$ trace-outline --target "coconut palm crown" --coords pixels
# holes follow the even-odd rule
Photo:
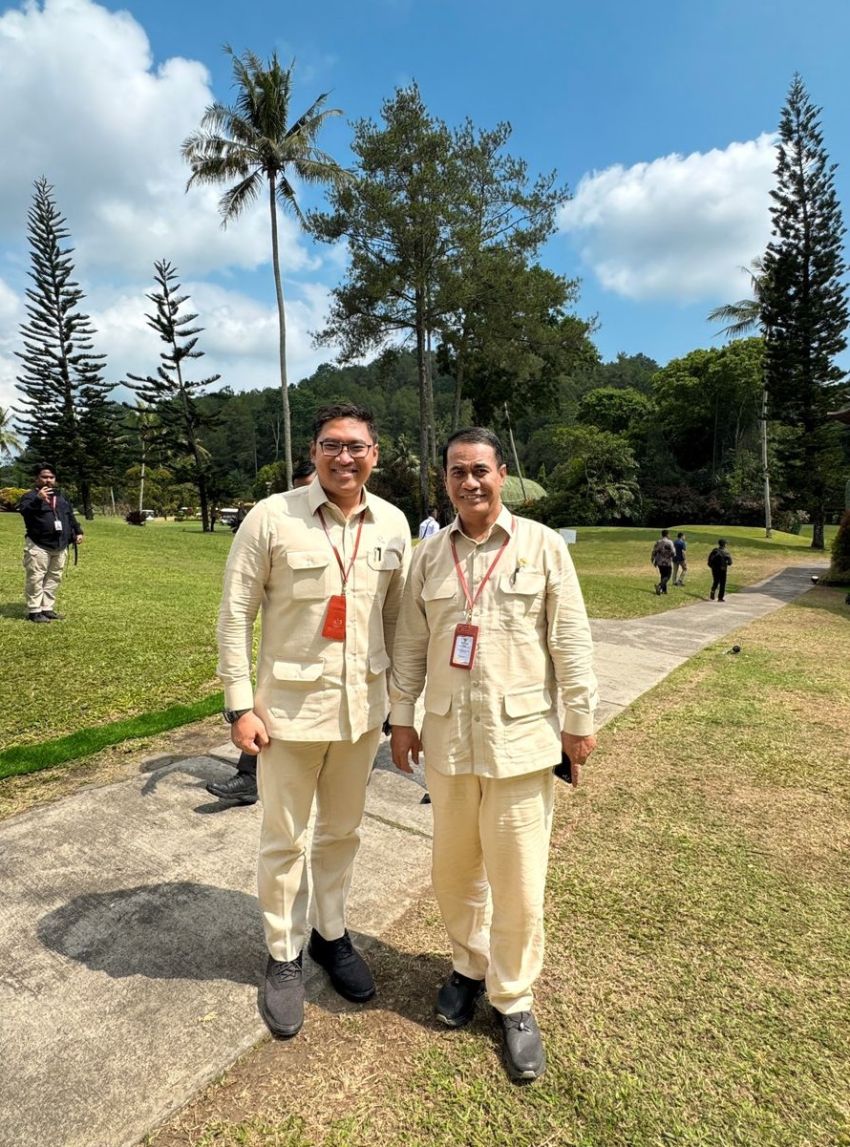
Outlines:
[[[327,117],[342,114],[340,110],[324,107],[329,93],[322,93],[302,115],[290,124],[294,64],[283,68],[275,52],[266,64],[250,50],[238,57],[228,45],[225,50],[231,56],[236,100],[230,107],[216,101],[205,110],[199,129],[185,139],[180,152],[192,171],[186,190],[194,184],[221,184],[236,180],[223,194],[218,207],[225,227],[267,189],[271,224],[272,255],[279,323],[280,361],[287,487],[292,486],[292,448],[286,360],[286,323],[283,287],[280,271],[277,202],[292,212],[303,226],[307,224],[297,200],[294,180],[312,184],[339,185],[348,178],[347,173],[331,156],[316,147],[316,138]]]

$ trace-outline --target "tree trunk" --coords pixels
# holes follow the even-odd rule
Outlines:
[[[770,497],[770,480],[768,454],[767,421],[768,397],[767,386],[763,382],[762,393],[761,428],[762,432],[761,437],[763,477],[764,483],[764,497],[765,537],[772,538],[772,517]]]
[[[139,501],[138,509],[140,513],[143,509],[146,468],[146,462],[144,454],[141,461],[140,474]]]
[[[80,479],[80,495],[83,506],[83,512],[85,520],[92,521],[94,517],[91,496],[91,485],[87,478]]]
[[[517,452],[510,418],[508,405],[506,401],[504,404],[504,410],[509,436],[509,440],[513,458],[520,484],[523,502],[527,502],[528,500],[524,479]]]
[[[424,323],[423,295],[417,289],[416,302],[416,334],[417,366],[420,406],[420,439],[419,443],[420,461],[420,488],[421,508],[424,515],[427,511],[430,498],[429,451],[426,348],[426,337]]]
[[[821,502],[815,508],[812,514],[812,541],[811,548],[822,552],[825,548],[825,541],[824,537],[825,529],[825,511],[824,506]]]
[[[426,342],[427,388],[426,397],[430,451],[430,463],[436,470],[437,462],[437,454],[436,431],[434,407],[433,380],[432,366],[433,362],[431,346],[431,332],[429,327],[426,334]]]
[[[269,176],[269,194],[272,242],[273,268],[278,312],[279,332],[279,352],[284,438],[284,454],[287,489],[292,489],[293,483],[292,473],[293,469],[292,456],[290,408],[288,393],[288,381],[286,361],[286,320],[283,288],[280,270],[277,216],[274,178]]]
[[[461,345],[458,350],[456,362],[456,370],[454,398],[452,418],[452,432],[457,431],[460,427],[460,421],[463,392],[465,358],[463,346]]]

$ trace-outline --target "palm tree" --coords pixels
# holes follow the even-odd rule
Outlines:
[[[193,170],[186,190],[195,182],[205,184],[224,183],[237,179],[223,194],[219,205],[223,226],[236,219],[247,205],[258,199],[265,187],[268,191],[271,228],[272,256],[279,324],[279,346],[287,488],[292,487],[292,445],[286,357],[286,318],[279,257],[277,203],[292,211],[303,226],[308,225],[297,201],[292,176],[304,182],[340,186],[349,176],[330,156],[316,147],[316,136],[327,117],[342,114],[340,110],[324,108],[328,93],[323,94],[291,125],[289,119],[294,66],[282,67],[275,52],[266,65],[250,50],[239,58],[228,45],[225,49],[231,58],[237,97],[233,107],[216,102],[206,109],[199,129],[184,140],[180,153]]]
[[[766,274],[763,259],[757,256],[748,268],[741,268],[751,279],[752,297],[715,308],[708,315],[708,321],[727,323],[719,332],[731,339],[740,338],[759,328],[764,337],[767,333],[762,324],[762,306]],[[765,376],[763,371],[761,420],[762,428],[762,462],[764,482],[765,524],[765,536],[769,539],[772,535],[769,464],[768,457],[767,430],[768,396]]]
[[[6,456],[11,462],[15,452],[20,451],[22,445],[20,437],[16,434],[12,427],[12,412],[10,408],[0,407],[0,456]]]

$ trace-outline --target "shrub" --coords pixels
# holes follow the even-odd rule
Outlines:
[[[137,509],[135,509],[128,512],[125,516],[125,521],[129,524],[137,526],[141,526],[145,525],[147,518],[145,514]]]
[[[831,550],[832,560],[826,581],[837,584],[845,584],[850,583],[850,510],[846,510],[843,515],[837,532],[833,540]]]
[[[23,495],[27,492],[26,489],[13,487],[4,487],[0,489],[0,512],[11,512],[15,511],[18,502]]]

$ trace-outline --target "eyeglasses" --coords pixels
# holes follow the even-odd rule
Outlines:
[[[364,458],[374,444],[357,441],[347,442],[330,439],[324,439],[317,442],[324,456],[335,457],[341,454],[346,449],[352,458]]]

